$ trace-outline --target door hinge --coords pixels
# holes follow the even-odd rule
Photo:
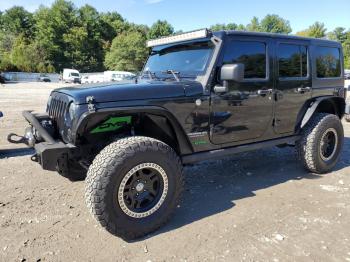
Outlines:
[[[87,98],[86,96],[86,101],[88,104],[88,111],[91,113],[96,112],[95,102],[95,98],[92,96],[88,96]]]

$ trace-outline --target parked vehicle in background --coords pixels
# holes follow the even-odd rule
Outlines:
[[[274,146],[294,146],[301,164],[307,170],[314,173],[326,173],[332,170],[337,163],[342,149],[344,134],[341,120],[345,110],[344,70],[341,44],[335,41],[286,35],[250,32],[201,30],[149,41],[148,45],[152,50],[138,83],[118,85],[113,83],[99,86],[61,88],[52,92],[48,101],[46,114],[36,114],[26,110],[23,115],[30,125],[26,130],[22,141],[35,148],[36,152],[30,159],[39,163],[43,169],[56,171],[71,179],[83,178],[87,172],[85,196],[88,208],[100,224],[113,234],[128,240],[143,236],[157,229],[166,223],[178,206],[183,188],[183,165],[225,157],[238,153]]]
[[[344,75],[345,79],[346,80],[350,80],[350,70],[347,70],[346,68],[345,73],[345,77]]]
[[[68,83],[81,83],[81,77],[79,71],[74,69],[64,69],[63,72],[63,76],[62,78],[63,82]]]
[[[91,81],[88,75],[84,75],[86,76],[82,76],[81,81],[82,84],[92,83],[89,81]]]
[[[109,82],[118,81],[131,80],[135,78],[137,76],[133,73],[124,71],[105,71],[104,74],[104,81]]]
[[[346,112],[345,117],[344,117],[347,122],[350,122],[350,70],[345,70],[345,87],[347,92],[345,93],[347,94],[346,99]]]
[[[40,75],[38,79],[39,82],[51,82],[51,79],[45,74],[40,74]]]
[[[89,83],[101,83],[105,82],[105,79],[103,74],[96,74],[94,75],[89,75]]]

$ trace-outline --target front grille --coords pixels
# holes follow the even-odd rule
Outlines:
[[[59,127],[64,121],[64,119],[66,112],[68,104],[68,99],[64,99],[64,97],[59,95],[52,94],[52,96],[49,106],[48,104],[47,112],[49,115]]]

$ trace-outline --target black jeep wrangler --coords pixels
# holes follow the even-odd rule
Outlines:
[[[341,121],[345,109],[343,57],[341,45],[337,42],[272,34],[229,31],[211,32],[206,29],[150,41],[147,45],[153,49],[136,84],[101,84],[57,89],[50,94],[46,114],[35,114],[26,110],[23,115],[30,125],[22,141],[35,148],[36,154],[31,157],[46,170],[54,170],[71,179],[80,179],[86,177],[86,200],[88,207],[98,222],[110,232],[125,239],[133,239],[154,231],[168,221],[179,202],[183,184],[182,165],[229,156],[233,154],[273,146],[294,145],[301,162],[308,171],[318,173],[328,173],[336,164],[340,155],[344,137]],[[14,141],[13,134],[8,139]]]

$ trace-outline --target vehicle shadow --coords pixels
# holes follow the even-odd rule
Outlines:
[[[24,148],[20,148],[4,149],[0,149],[0,159],[8,158],[13,157],[27,156],[35,154],[34,149],[26,147]]]
[[[185,167],[185,177],[186,183],[182,202],[171,221],[166,226],[140,240],[147,239],[166,232],[171,231],[207,217],[223,212],[235,206],[235,201],[241,199],[255,196],[255,191],[274,186],[292,180],[300,180],[317,179],[323,176],[306,172],[296,158],[294,148],[272,148],[236,155],[222,160],[205,162],[192,166]],[[350,161],[348,156],[350,149],[350,138],[345,138],[343,151],[340,159],[334,170],[340,170],[350,165]]]

